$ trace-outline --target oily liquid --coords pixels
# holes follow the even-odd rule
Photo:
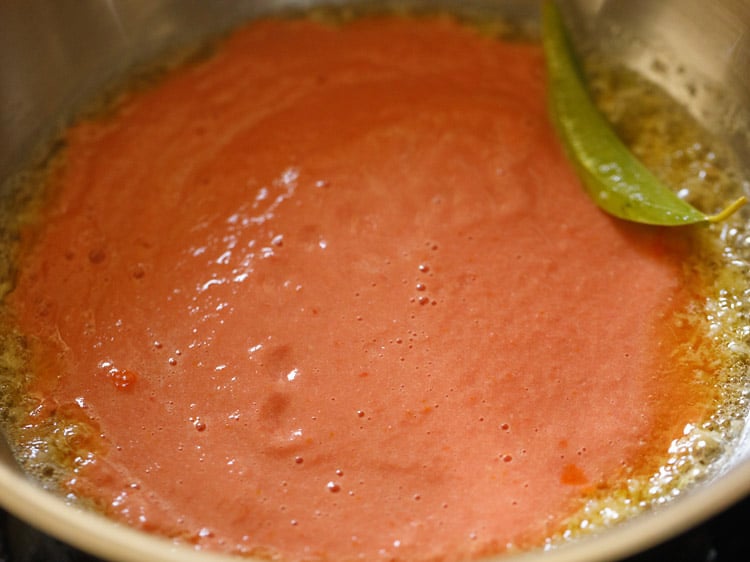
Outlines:
[[[701,270],[712,290],[705,302],[705,309],[692,311],[694,316],[685,321],[703,320],[714,345],[716,372],[711,374],[712,383],[719,392],[713,414],[707,419],[686,426],[683,435],[673,441],[661,466],[650,475],[625,479],[612,489],[603,490],[585,501],[580,511],[567,521],[563,530],[545,540],[547,548],[614,525],[646,509],[667,503],[689,486],[719,469],[722,458],[733,455],[733,444],[742,433],[748,409],[748,364],[750,349],[746,343],[750,332],[750,311],[746,297],[748,279],[746,272],[750,263],[750,233],[747,229],[749,211],[745,209],[725,223],[694,231],[703,252],[700,258]],[[698,208],[711,212],[742,193],[747,184],[740,175],[727,147],[704,131],[687,112],[656,86],[623,67],[611,68],[600,57],[593,55],[586,65],[590,88],[597,104],[626,144],[666,185],[679,186],[678,194]]]
[[[745,380],[743,334],[747,312],[740,305],[745,282],[736,263],[725,260],[727,255],[740,254],[744,237],[739,216],[727,224],[702,230],[692,229],[685,235],[700,238],[701,255],[695,257],[710,290],[705,309],[686,311],[686,324],[705,324],[713,344],[710,352],[723,367],[718,369],[718,379],[708,381],[721,395],[710,419],[697,421],[664,452],[666,459],[654,475],[636,475],[599,492],[593,491],[561,531],[548,539],[550,545],[611,524],[639,511],[668,500],[690,483],[705,475],[713,462],[729,448],[746,410],[744,398]],[[673,185],[684,185],[688,195],[704,208],[713,208],[737,190],[737,182],[725,171],[727,163],[719,148],[710,146],[695,126],[662,95],[622,71],[601,68],[597,83],[601,102],[638,153],[642,153],[652,167]],[[24,389],[33,372],[46,369],[46,365],[35,365],[36,356],[20,337],[6,336],[0,380],[0,394],[9,398],[1,409],[19,460],[29,472],[54,490],[61,478],[105,452],[98,438],[98,430],[74,408],[47,415],[50,405],[25,394]],[[129,370],[109,370],[114,386],[123,390],[138,383],[138,375]],[[341,494],[340,474],[334,474],[327,486],[330,494]],[[206,432],[205,423],[199,416],[192,420],[196,431]],[[87,258],[95,265],[105,258],[93,251]],[[706,361],[706,350],[697,350],[696,365]],[[425,287],[417,285],[414,299],[423,299]],[[632,113],[631,95],[639,99],[638,109]],[[419,272],[427,279],[431,273],[426,265]],[[573,483],[579,476],[572,470],[567,476]],[[358,411],[357,418],[367,420],[368,412]],[[182,359],[176,354],[169,359],[176,364]],[[709,379],[707,374],[695,373],[696,377]],[[301,455],[297,464],[304,465],[305,460]],[[512,462],[512,458],[503,457],[502,462]],[[48,173],[55,174],[53,163]],[[36,417],[46,421],[34,423]]]

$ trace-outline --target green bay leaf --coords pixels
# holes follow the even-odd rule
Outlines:
[[[542,9],[542,38],[548,73],[549,105],[550,114],[568,154],[590,196],[605,211],[621,219],[648,224],[670,226],[722,221],[746,203],[745,197],[740,198],[716,215],[706,215],[679,197],[638,160],[619,138],[606,119],[596,107],[588,91],[558,8],[553,0],[546,0]]]

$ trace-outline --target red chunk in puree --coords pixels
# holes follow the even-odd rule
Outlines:
[[[604,215],[587,200],[546,119],[543,59],[538,45],[500,43],[446,19],[363,19],[337,28],[309,21],[262,21],[233,34],[210,59],[172,73],[151,89],[133,94],[113,113],[78,123],[68,131],[66,157],[33,243],[26,249],[10,304],[43,369],[29,391],[44,396],[53,409],[90,420],[102,437],[64,486],[132,525],[194,542],[201,548],[276,553],[288,560],[453,560],[540,542],[594,490],[652,468],[686,423],[704,415],[706,396],[686,366],[673,363],[683,335],[675,319],[700,289],[683,268],[686,246],[664,231],[623,224]]]

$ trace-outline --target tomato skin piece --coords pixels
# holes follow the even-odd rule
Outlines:
[[[652,225],[673,226],[722,221],[746,203],[743,196],[716,215],[706,215],[679,197],[665,185],[629,151],[594,104],[588,92],[558,8],[553,0],[545,0],[542,9],[542,39],[548,73],[550,114],[565,148],[589,194],[604,211],[625,220]]]

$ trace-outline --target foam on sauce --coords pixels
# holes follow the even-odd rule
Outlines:
[[[50,198],[23,245],[15,288],[5,299],[26,348],[23,407],[15,409],[19,455],[30,468],[44,466],[66,493],[134,526],[206,548],[298,559],[453,560],[543,544],[608,492],[658,473],[667,453],[689,424],[699,426],[714,415],[723,353],[709,329],[704,307],[714,282],[702,265],[712,251],[695,229],[663,230],[621,223],[604,215],[588,201],[566,160],[545,113],[543,54],[536,44],[495,41],[447,18],[363,18],[339,27],[298,19],[255,22],[230,36],[213,57],[167,75],[157,86],[130,96],[110,114],[78,122],[65,133],[66,148],[49,181]]]

